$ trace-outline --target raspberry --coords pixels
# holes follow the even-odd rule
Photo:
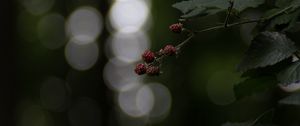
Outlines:
[[[146,72],[147,74],[151,76],[158,75],[160,74],[160,70],[158,66],[148,66]]]
[[[145,74],[147,69],[145,64],[137,64],[135,70],[134,70],[136,74],[140,75]]]
[[[169,26],[169,28],[172,32],[176,33],[180,33],[182,30],[182,24],[180,23],[175,23],[177,24],[173,24]]]
[[[154,61],[155,60],[155,56],[154,52],[150,51],[151,50],[147,50],[142,54],[142,58],[146,63],[150,63]]]
[[[163,54],[170,56],[173,55],[175,55],[177,51],[176,47],[175,47],[172,45],[167,45],[163,48],[163,52],[162,50]]]

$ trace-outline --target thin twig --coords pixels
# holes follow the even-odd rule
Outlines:
[[[268,20],[283,13],[286,13],[286,11],[294,7],[294,5],[291,5],[283,9],[278,12],[271,15],[265,18],[267,20]]]
[[[191,35],[186,39],[175,47],[177,48],[175,49],[179,50],[186,44],[194,37],[196,33],[199,33],[204,32],[217,30],[219,29],[228,28],[241,25],[243,24],[254,23],[263,22],[272,18],[279,15],[280,14],[285,12],[289,9],[293,7],[294,6],[289,6],[276,13],[272,15],[265,18],[253,19],[251,19],[234,23],[230,24],[229,25],[227,20],[229,19],[226,19],[225,22],[225,26],[224,28],[224,24],[222,25],[220,25],[212,27],[197,31],[193,31],[189,30],[187,31],[190,32]],[[155,60],[156,64],[158,61],[160,64],[161,60],[167,55],[162,55]],[[233,5],[233,3],[232,3],[230,8],[228,9],[230,9],[230,13],[231,13]],[[151,64],[153,64],[152,62]]]
[[[247,126],[252,126],[256,124],[264,115],[272,111],[274,111],[274,108],[270,108],[272,109],[269,109],[264,112],[260,115],[250,124]]]
[[[253,20],[248,20],[234,23],[230,24],[228,24],[226,28],[232,27],[235,26],[244,24],[251,23],[261,22],[263,20],[261,19],[251,19]],[[223,25],[219,25],[217,26],[216,26],[204,29],[199,31],[195,31],[195,33],[199,33],[203,32],[217,30],[218,29],[222,29],[225,27]]]
[[[190,33],[192,34],[185,40],[176,46],[177,50],[178,50],[184,45],[191,39],[194,37],[194,33]]]
[[[234,5],[234,1],[230,0],[228,1],[230,5],[229,5],[227,13],[224,24],[225,29],[226,28],[228,24],[231,13]]]

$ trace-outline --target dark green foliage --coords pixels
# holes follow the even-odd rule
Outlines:
[[[292,41],[283,34],[276,32],[268,32],[266,31],[256,36],[252,42],[249,48],[246,52],[244,57],[241,62],[238,66],[238,71],[244,72],[248,70],[261,67],[265,67],[271,65],[273,65],[291,56],[297,49],[293,41]]]
[[[292,63],[292,57],[289,58],[284,60],[274,65],[268,66],[262,68],[258,68],[250,70],[247,70],[249,71],[243,73],[241,76],[242,77],[251,77],[268,76],[276,76],[278,72],[282,71],[284,69]]]
[[[272,76],[263,76],[259,77],[249,78],[239,83],[234,86],[234,92],[237,99],[240,99],[246,96],[249,96],[256,93],[265,91],[266,90],[277,85],[278,81],[277,83],[276,77]]]
[[[257,26],[253,29],[255,36],[253,40],[237,68],[238,71],[242,73],[241,77],[245,77],[245,80],[234,85],[234,93],[237,100],[241,99],[247,96],[250,96],[256,93],[267,91],[269,89],[273,89],[279,85],[277,84],[283,84],[287,85],[293,83],[298,83],[300,80],[300,61],[296,61],[292,62],[292,56],[299,50],[295,44],[298,41],[292,40],[285,34],[299,31],[300,0],[274,0],[272,5],[263,5],[265,0],[192,0],[175,3],[173,7],[179,10],[183,13],[182,18],[193,18],[197,16],[205,16],[227,11],[226,21],[229,21],[229,18],[234,16],[239,17],[238,14],[248,8],[262,7],[264,15],[257,19],[248,19],[248,17],[236,18],[240,21],[229,24],[225,23],[224,28],[231,26],[242,25],[248,23],[257,23]],[[285,98],[279,101],[280,104],[296,105],[300,105],[300,93],[296,93]],[[223,126],[268,126],[257,121],[260,117],[258,119],[253,121],[237,123],[230,123],[228,122],[222,125]],[[208,30],[201,30],[204,31],[211,31],[212,29],[223,28],[221,24]],[[229,8],[231,1],[234,3],[233,8]],[[273,119],[273,112],[272,117]]]
[[[300,103],[300,93],[297,93],[293,94],[280,100],[279,102],[280,104],[293,105],[298,105],[299,107]]]
[[[190,0],[188,1],[184,1],[174,4],[173,7],[180,10],[184,15],[181,17],[186,18],[188,18],[200,15],[204,16],[205,15],[211,15],[221,11],[227,10],[229,3],[227,0]],[[264,0],[234,0],[234,6],[233,8],[238,11],[242,11],[250,7],[256,7],[264,3]]]
[[[290,66],[283,70],[279,73],[278,73],[277,77],[280,82],[284,84],[286,84],[295,83],[295,82],[300,80],[300,61],[298,61],[294,63],[290,65]]]

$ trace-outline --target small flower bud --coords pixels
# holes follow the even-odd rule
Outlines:
[[[134,70],[136,74],[140,75],[145,74],[147,70],[146,65],[141,63],[142,64],[137,64],[135,70]]]
[[[142,58],[146,63],[150,63],[154,61],[155,59],[155,53],[149,50],[147,50],[142,54]]]
[[[160,74],[160,70],[158,66],[148,66],[146,71],[147,75],[152,76],[159,75]]]
[[[173,24],[169,26],[169,28],[172,32],[177,33],[181,33],[183,25],[180,23],[175,23],[177,24]]]
[[[175,55],[177,51],[176,47],[175,47],[172,45],[167,45],[163,48],[163,52],[162,50],[163,54],[170,56],[173,55]]]

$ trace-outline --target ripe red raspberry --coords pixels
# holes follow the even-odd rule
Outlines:
[[[180,33],[182,30],[182,26],[184,26],[180,23],[175,23],[177,24],[173,24],[169,26],[169,28],[172,32],[176,33]]]
[[[141,63],[142,64],[137,64],[135,70],[134,70],[136,74],[140,75],[145,74],[147,70],[146,65]]]
[[[154,61],[155,59],[155,53],[149,50],[147,50],[142,54],[142,58],[146,63],[150,63]]]
[[[177,51],[176,47],[175,47],[172,45],[167,45],[163,48],[163,52],[162,50],[163,54],[170,56],[173,55],[175,55]]]
[[[160,70],[158,66],[148,66],[146,71],[147,75],[154,76],[155,75],[159,75],[160,74]]]

